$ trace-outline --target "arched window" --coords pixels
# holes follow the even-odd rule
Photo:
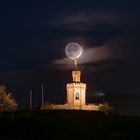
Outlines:
[[[76,96],[76,100],[79,100],[79,93],[77,91]]]

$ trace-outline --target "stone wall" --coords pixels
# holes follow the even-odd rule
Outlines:
[[[86,84],[82,83],[68,83],[66,88],[67,90],[67,104],[72,105],[85,105],[86,103],[86,99],[85,101],[86,97],[86,93],[85,92],[86,88]],[[79,94],[79,98],[80,99],[76,100],[76,96],[77,92]]]
[[[62,105],[56,105],[52,104],[48,105],[49,104],[45,104],[41,105],[41,110],[86,110],[93,111],[91,110],[95,111],[99,111],[99,106],[94,104],[84,105],[81,106],[77,105],[70,105],[66,104]]]

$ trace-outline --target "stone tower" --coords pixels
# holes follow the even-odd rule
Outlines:
[[[67,104],[70,105],[77,105],[79,106],[86,105],[86,91],[85,93],[86,89],[86,85],[85,83],[81,83],[80,81],[81,71],[75,70],[76,71],[72,71],[72,73],[73,83],[68,83],[66,87],[67,91]]]

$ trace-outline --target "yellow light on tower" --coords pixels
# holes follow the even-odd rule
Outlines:
[[[76,67],[77,70],[77,60],[78,59],[74,58],[74,64]]]

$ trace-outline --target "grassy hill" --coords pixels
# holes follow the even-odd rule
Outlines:
[[[47,140],[56,139],[64,140],[71,139],[86,139],[84,140],[92,139],[97,140],[95,139],[110,140],[121,140],[119,139],[134,140],[140,138],[140,118],[136,117],[120,116],[108,116],[103,113],[99,112],[81,111],[69,111],[57,110],[55,111],[25,111],[10,113],[1,113],[0,116],[0,125],[1,127],[0,140],[10,140],[17,139],[15,140],[30,139],[43,139]]]

